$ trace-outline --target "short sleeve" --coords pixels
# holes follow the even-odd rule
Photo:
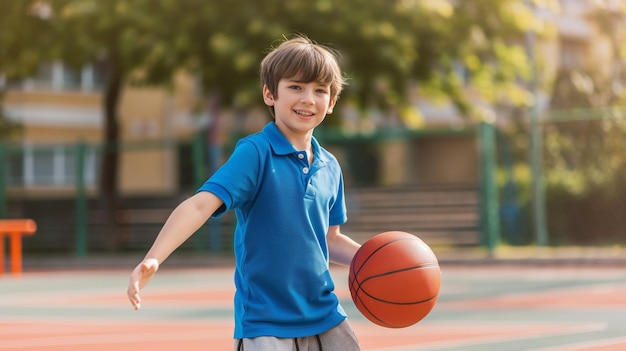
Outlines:
[[[329,225],[340,225],[344,224],[347,220],[347,211],[345,201],[344,188],[343,177],[339,169],[339,181],[336,198],[332,205],[330,209],[329,216]]]
[[[243,206],[251,200],[256,192],[259,177],[260,163],[261,158],[257,147],[251,142],[244,140],[239,141],[230,157],[196,192],[207,191],[213,193],[225,203],[213,216],[218,217],[228,210]]]

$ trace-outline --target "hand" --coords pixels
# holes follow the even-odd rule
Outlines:
[[[135,310],[139,310],[141,306],[141,299],[138,292],[147,284],[158,270],[159,264],[157,259],[152,258],[150,259],[144,259],[132,272],[130,276],[127,292],[128,297]]]

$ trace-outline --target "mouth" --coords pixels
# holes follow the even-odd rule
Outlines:
[[[314,116],[314,113],[309,111],[303,110],[293,110],[295,114],[296,114],[300,116],[306,117],[310,117]]]

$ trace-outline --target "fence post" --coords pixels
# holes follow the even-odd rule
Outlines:
[[[8,164],[7,149],[6,144],[0,143],[0,219],[8,218],[8,197],[7,193],[8,181]]]
[[[83,141],[78,141],[75,146],[76,173],[75,176],[75,205],[76,211],[75,254],[78,257],[83,258],[87,256],[87,238],[88,234],[87,223],[87,201],[84,175],[85,173],[85,164],[86,146]]]
[[[531,201],[535,239],[538,246],[549,246],[549,236],[547,227],[545,195],[545,191],[542,170],[543,170],[542,139],[543,137],[541,129],[541,125],[538,120],[538,113],[534,109],[532,113],[530,127],[530,163],[532,179],[532,197]]]
[[[194,185],[196,188],[201,186],[205,180],[206,175],[204,167],[205,163],[203,133],[200,131],[195,134],[192,143],[192,153],[193,177]]]
[[[496,132],[495,127],[492,123],[480,122],[478,137],[479,135],[480,155],[480,217],[482,237],[482,241],[489,251],[492,252],[499,243],[499,234],[500,228],[498,212],[498,189],[496,181],[496,152],[495,148],[496,142]]]

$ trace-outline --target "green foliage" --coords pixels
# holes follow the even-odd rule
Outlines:
[[[20,130],[20,126],[10,120],[6,115],[3,108],[2,103],[5,93],[0,89],[0,140],[6,139],[14,134]]]
[[[544,161],[549,183],[555,186],[566,187],[572,194],[585,194],[591,189],[599,187],[605,188],[610,192],[626,180],[626,151],[623,146],[626,133],[626,118],[616,116],[612,117],[594,116],[594,111],[587,109],[586,119],[569,121],[562,120],[545,124],[545,152]],[[569,116],[575,116],[572,111]]]
[[[283,36],[301,33],[341,51],[346,74],[352,79],[344,97],[362,108],[387,108],[406,104],[408,83],[418,82],[423,91],[450,98],[462,111],[471,112],[463,81],[456,68],[461,62],[470,70],[469,83],[488,101],[504,100],[524,105],[526,96],[515,83],[516,79],[528,77],[528,71],[523,48],[515,42],[535,23],[531,12],[520,0],[430,1],[404,0],[381,1],[351,0],[336,2],[325,0],[308,1],[244,0],[236,2],[221,0],[109,0],[105,1],[87,0],[16,0],[0,5],[12,21],[3,22],[5,36],[20,27],[37,40],[37,46],[28,38],[11,38],[12,51],[21,58],[19,63],[0,53],[0,70],[10,76],[31,72],[43,60],[57,59],[77,67],[90,61],[103,61],[115,69],[126,73],[140,70],[140,74],[133,75],[133,81],[160,84],[168,82],[175,70],[183,68],[198,74],[206,92],[219,93],[223,105],[244,107],[260,103],[258,96],[258,65],[270,45]],[[34,15],[34,9],[47,7],[47,15]],[[45,40],[34,34],[46,33]]]
[[[626,135],[626,108],[608,108],[606,109],[586,109],[561,111],[548,116],[542,124],[543,156],[542,164],[547,214],[548,231],[551,245],[566,244],[590,244],[623,243],[623,231],[626,226],[626,218],[622,215],[626,209],[626,145],[623,140]],[[501,160],[502,167],[514,164],[513,169],[505,168],[499,170],[497,179],[501,189],[500,195],[507,195],[507,182],[512,181],[515,185],[514,201],[526,216],[523,223],[532,223],[532,218],[529,213],[532,196],[532,176],[527,162],[528,156],[528,145],[522,141],[528,140],[528,136],[513,129],[504,131],[513,150],[507,164]],[[504,144],[499,145],[502,149]]]
[[[512,169],[500,168],[497,171],[496,178],[499,188],[503,189],[509,181],[515,183],[517,189],[516,198],[517,202],[521,204],[525,204],[529,203],[532,195],[531,188],[532,178],[530,169],[526,163],[517,163],[512,165]],[[500,194],[505,193],[501,189]]]
[[[0,71],[6,78],[21,77],[26,77],[34,73],[41,61],[45,59],[46,51],[44,46],[52,41],[50,34],[50,22],[46,19],[47,13],[45,9],[34,5],[34,1],[17,0],[13,1],[0,1]]]
[[[555,109],[562,109],[600,107],[615,105],[624,105],[626,101],[626,30],[626,4],[620,1],[599,0],[594,3],[593,9],[587,17],[596,30],[600,40],[606,43],[605,52],[596,60],[587,62],[586,66],[560,70],[557,74],[552,92],[551,107]]]
[[[40,47],[51,40],[49,22],[45,21],[46,11],[33,5],[31,1],[14,0],[16,1],[0,1],[0,81],[14,78],[31,76],[35,73],[40,63],[45,58],[45,50]],[[2,106],[4,98],[4,82],[0,82],[0,139],[6,138],[18,131],[19,127],[7,117]]]

